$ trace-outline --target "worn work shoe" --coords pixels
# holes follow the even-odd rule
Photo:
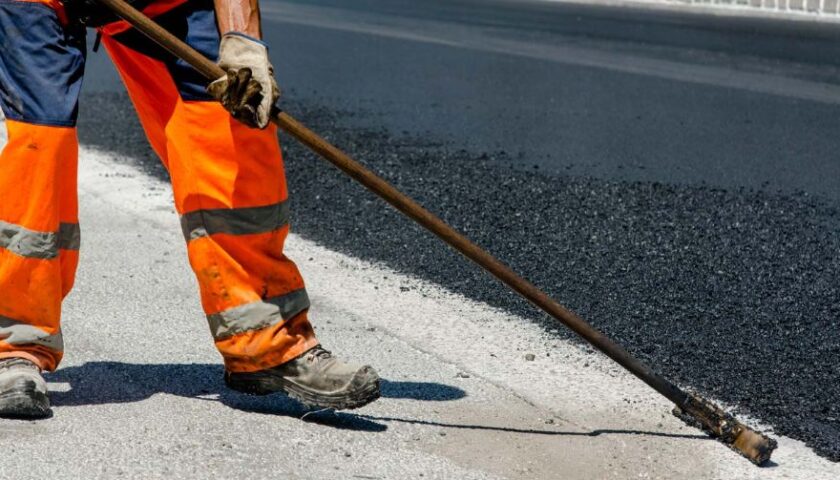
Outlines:
[[[225,383],[232,389],[253,395],[265,395],[277,392],[283,392],[308,406],[318,408],[350,409],[359,408],[379,398],[380,394],[380,378],[371,366],[341,362],[319,345],[295,359],[276,367],[256,372],[247,373],[225,372]]]
[[[0,359],[0,418],[45,418],[51,415],[51,411],[47,391],[47,385],[41,374],[40,370],[35,364],[28,360],[20,358]]]

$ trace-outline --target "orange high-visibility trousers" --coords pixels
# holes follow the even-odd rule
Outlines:
[[[106,26],[103,43],[123,79],[149,141],[168,170],[192,268],[197,276],[202,302],[215,341],[229,371],[255,371],[275,366],[295,358],[318,343],[307,318],[309,302],[298,267],[282,253],[288,232],[288,196],[276,129],[254,130],[235,121],[218,103],[211,101],[203,91],[203,81],[195,73],[132,30],[115,33]],[[33,276],[5,259],[14,253],[6,249],[0,267],[0,340],[5,330],[25,326],[44,332],[39,343],[0,342],[0,356],[24,352],[38,359],[43,368],[54,369],[60,358],[60,350],[46,336],[57,332],[61,296],[67,292],[59,288],[23,293],[39,301],[4,314],[3,306],[14,299],[5,295],[6,285],[22,285]],[[219,40],[211,1],[196,0],[159,16],[159,21],[205,55],[216,58]],[[40,260],[59,264],[52,271],[41,274],[60,287],[70,288],[75,249],[59,249],[58,259]],[[38,168],[38,162],[25,162],[10,123],[10,141],[2,155],[45,183],[51,185],[48,171]],[[75,209],[47,228],[72,237]],[[42,198],[42,187],[21,192],[21,205],[29,206]],[[0,165],[0,191],[5,199],[8,191],[2,179],[14,182]],[[45,305],[54,305],[53,312],[34,314]],[[72,140],[61,148],[75,151],[75,131]],[[59,153],[50,157],[31,154],[38,159],[49,158],[56,164]],[[0,209],[0,218],[20,223]],[[44,202],[63,212],[57,202]],[[34,125],[27,125],[28,132],[34,132]],[[68,200],[75,207],[75,197]],[[9,274],[3,277],[8,264]]]

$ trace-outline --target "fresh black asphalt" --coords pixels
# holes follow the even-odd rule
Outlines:
[[[777,433],[804,440],[820,454],[840,462],[840,328],[840,182],[836,127],[840,106],[716,86],[687,83],[524,58],[296,25],[267,23],[282,84],[288,86],[283,107],[384,176],[676,382],[719,399],[773,426]],[[568,335],[563,329],[290,139],[284,141],[293,206],[293,230],[326,246],[432,280],[458,292],[534,319],[559,336]],[[649,18],[637,12],[623,19],[596,9],[485,2],[478,18],[505,18],[502,35],[526,38],[535,34],[534,20],[557,26],[539,31],[540,39],[588,45],[608,41],[639,54],[714,65],[749,64],[762,72],[840,84],[831,61],[831,30],[793,32],[750,23],[703,28],[677,23],[693,35],[679,36],[673,19]],[[130,156],[154,174],[165,175],[150,152],[124,94],[113,91],[113,77],[100,54],[91,60],[89,88],[82,105],[81,141]],[[403,2],[378,0],[345,8],[413,18],[461,19],[471,2]]]

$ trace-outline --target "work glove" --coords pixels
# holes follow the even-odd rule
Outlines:
[[[231,32],[224,35],[221,40],[218,65],[226,71],[225,75],[212,82],[207,88],[208,93],[221,102],[234,118],[251,127],[263,129],[270,121],[271,108],[280,96],[280,91],[274,78],[273,68],[269,60],[267,46],[261,41],[237,32]]]

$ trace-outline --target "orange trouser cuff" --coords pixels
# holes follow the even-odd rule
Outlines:
[[[277,325],[256,331],[242,333],[216,342],[217,347],[223,353],[226,370],[233,372],[252,372],[275,367],[298,357],[319,343],[306,317],[306,311],[294,318]]]
[[[54,371],[61,358],[61,353],[56,356],[54,352],[43,351],[39,351],[36,349],[43,349],[43,347],[35,347],[24,350],[18,350],[4,351],[0,352],[0,359],[15,358],[22,358],[30,361],[37,365],[42,371]]]

